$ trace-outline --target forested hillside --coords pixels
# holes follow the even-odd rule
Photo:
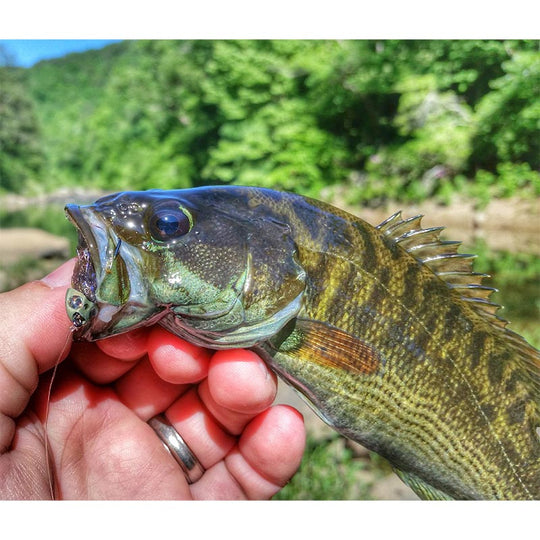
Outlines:
[[[212,183],[236,183],[275,187],[315,195],[326,185],[345,185],[350,201],[376,203],[384,199],[419,200],[430,196],[446,201],[457,191],[475,198],[540,195],[540,50],[538,41],[132,41],[39,64],[29,69],[0,66],[0,190],[24,193],[40,189],[53,190],[61,186],[83,185],[109,189],[179,188]]]

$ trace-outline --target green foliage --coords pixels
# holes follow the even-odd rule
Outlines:
[[[27,145],[0,148],[4,168],[13,180],[2,182],[7,190],[22,190],[21,177],[33,179],[49,190],[62,185],[91,185],[109,189],[177,188],[210,183],[250,184],[292,190],[316,196],[329,184],[348,184],[351,200],[374,204],[388,198],[416,201],[432,196],[448,202],[458,190],[483,203],[491,196],[534,195],[538,192],[540,102],[538,98],[540,52],[537,41],[458,40],[266,41],[152,41],[128,41],[101,49],[41,63],[24,72],[27,80],[17,82],[19,90],[6,92],[13,98],[30,92],[41,131],[32,126],[30,100],[18,110],[11,101],[3,110],[19,123],[6,123],[14,137],[30,132]],[[40,163],[38,147],[42,147],[46,159]]]
[[[35,181],[40,173],[43,163],[43,156],[41,148],[41,143],[33,106],[26,89],[25,72],[17,68],[6,66],[0,66],[0,191],[23,191],[29,181]]]
[[[338,139],[317,127],[315,119],[310,115],[303,112],[305,105],[299,100],[285,100],[278,103],[270,103],[262,107],[252,116],[242,121],[226,123],[220,131],[220,139],[216,147],[210,151],[208,163],[202,172],[202,178],[211,182],[221,181],[247,185],[254,185],[315,194],[324,186],[342,177],[339,161],[345,155]]]
[[[464,171],[470,151],[470,142],[472,134],[472,110],[452,91],[440,92],[435,78],[432,74],[409,76],[403,79],[397,87],[400,92],[399,105],[393,123],[401,138],[401,142],[383,148],[371,157],[366,166],[368,190],[363,195],[365,201],[378,196],[383,196],[388,186],[387,179],[393,179],[391,193],[386,192],[387,196],[409,200],[421,200],[434,195],[443,183],[447,183],[448,179]]]
[[[477,108],[477,128],[471,160],[473,166],[494,170],[499,162],[511,161],[526,162],[534,169],[540,168],[540,102],[539,98],[540,78],[540,54],[538,50],[517,52],[501,64],[505,74],[490,83],[492,90],[481,99]]]
[[[467,184],[466,191],[471,197],[478,201],[480,206],[484,206],[493,198],[501,198],[514,196],[527,197],[535,197],[540,195],[540,174],[537,170],[532,170],[528,163],[522,163],[502,162],[497,165],[496,173],[492,173],[484,170],[479,170],[475,175],[473,181]]]
[[[414,42],[416,64],[418,68],[414,70],[419,74],[431,74],[437,81],[437,87],[441,90],[449,90],[460,96],[469,106],[474,107],[482,96],[490,90],[490,81],[502,75],[501,65],[512,53],[512,47],[525,48],[535,47],[534,42],[520,42],[488,40],[438,40],[426,42]]]
[[[396,111],[399,95],[394,88],[411,54],[409,42],[390,41],[379,41],[310,42],[295,56],[294,64],[304,82],[306,100],[310,109],[316,112],[320,127],[340,138],[347,150],[346,163],[351,171],[362,168],[367,158],[376,151],[379,146],[395,139],[397,133],[391,123]]]
[[[88,121],[95,113],[96,109],[103,98],[104,89],[115,66],[122,59],[129,59],[127,43],[118,43],[97,51],[69,55],[63,58],[41,62],[27,71],[28,87],[34,102],[42,137],[42,143],[46,157],[46,166],[41,177],[45,186],[49,190],[68,185],[80,185],[90,149],[85,147],[89,131]],[[108,137],[111,126],[107,130],[99,135],[104,138]],[[97,181],[94,176],[88,184]]]

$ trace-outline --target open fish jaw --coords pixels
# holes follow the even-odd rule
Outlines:
[[[97,297],[95,295],[97,283],[95,268],[92,260],[92,256],[88,247],[88,243],[82,233],[79,229],[79,239],[77,249],[77,259],[72,278],[72,287],[76,290],[84,294],[90,301],[95,302]]]

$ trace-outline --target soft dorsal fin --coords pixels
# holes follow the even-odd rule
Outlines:
[[[399,245],[420,262],[428,267],[452,289],[456,290],[461,296],[463,300],[471,303],[474,307],[498,326],[505,327],[507,322],[496,314],[500,306],[489,301],[489,297],[496,289],[482,285],[482,280],[489,275],[473,272],[472,262],[476,255],[457,253],[461,242],[454,241],[442,241],[439,236],[445,227],[421,228],[421,221],[423,216],[419,215],[403,220],[399,211],[377,226],[378,230]]]

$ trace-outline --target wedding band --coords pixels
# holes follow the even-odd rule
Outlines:
[[[201,464],[187,444],[163,414],[159,414],[149,420],[148,423],[152,428],[160,439],[165,447],[180,466],[189,484],[192,484],[201,478],[205,471]]]

